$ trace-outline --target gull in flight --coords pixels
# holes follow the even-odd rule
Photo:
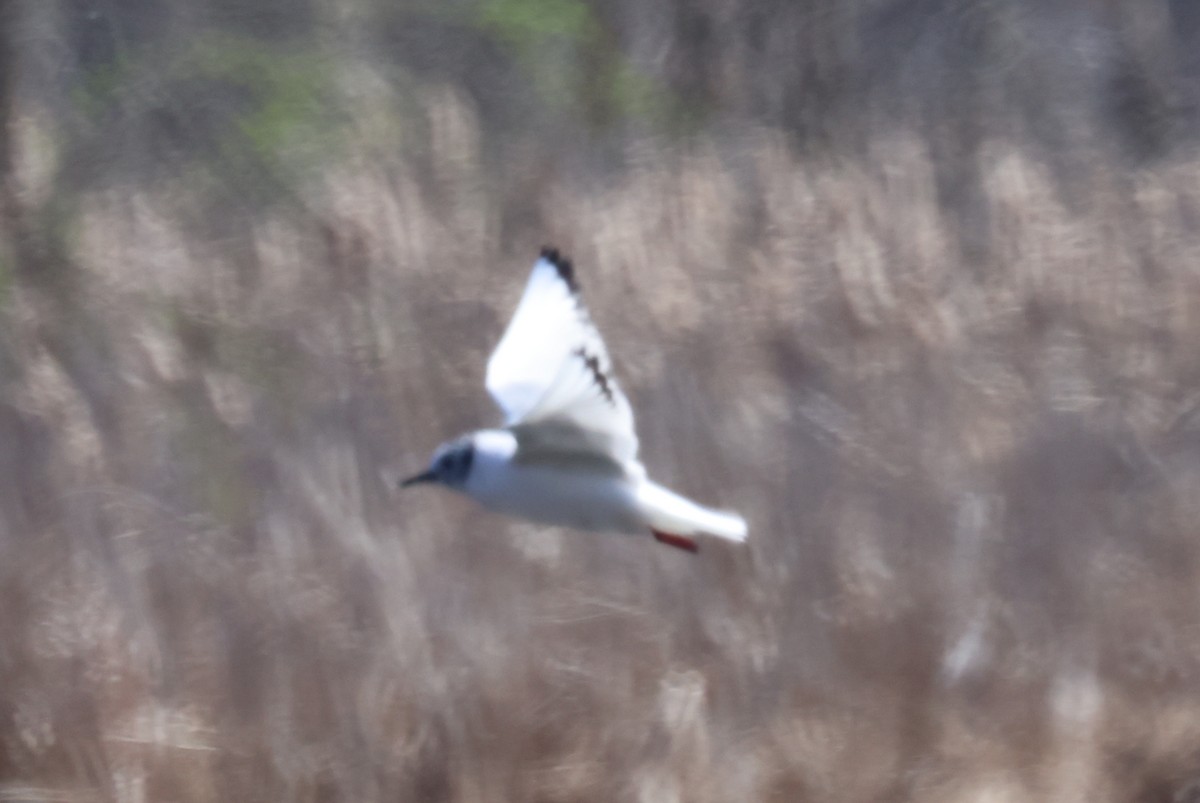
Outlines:
[[[694,536],[711,536],[740,543],[747,538],[747,525],[739,514],[707,509],[651,481],[637,456],[638,446],[631,407],[613,376],[609,355],[581,300],[572,262],[553,248],[543,248],[509,326],[488,362],[485,387],[506,416],[505,427],[474,431],[438,447],[427,470],[402,482],[401,487],[437,482],[465,494],[487,508],[529,520],[587,530],[653,535],[660,542],[692,552],[698,551]]]

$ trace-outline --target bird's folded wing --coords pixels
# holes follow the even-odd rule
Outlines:
[[[618,460],[610,454],[610,443],[606,437],[580,428],[568,421],[544,420],[536,423],[515,425],[512,429],[517,441],[517,450],[513,459],[516,463],[567,472],[574,471],[585,471],[595,476],[627,476],[631,470],[643,474],[640,465]]]
[[[636,470],[638,445],[631,408],[613,376],[610,358],[604,343],[581,302],[571,263],[553,249],[543,249],[512,319],[488,363],[486,383],[489,392],[505,414],[509,426],[531,429],[539,423],[553,423],[556,442],[573,442],[599,450],[621,464]]]

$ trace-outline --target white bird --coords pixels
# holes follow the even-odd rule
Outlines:
[[[693,536],[707,535],[741,543],[747,537],[747,525],[739,515],[705,508],[651,481],[637,456],[638,446],[631,406],[612,375],[609,355],[581,300],[571,261],[552,248],[543,248],[509,326],[487,364],[486,388],[506,417],[505,427],[471,432],[438,448],[427,471],[401,482],[401,488],[434,481],[461,492],[490,509],[531,520],[589,530],[652,535],[661,542],[693,552],[698,549]]]

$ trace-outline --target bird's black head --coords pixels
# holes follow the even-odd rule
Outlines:
[[[460,489],[464,486],[474,459],[474,445],[472,437],[468,435],[442,445],[435,452],[428,470],[401,482],[400,487],[405,488],[416,484],[436,482],[455,489]]]

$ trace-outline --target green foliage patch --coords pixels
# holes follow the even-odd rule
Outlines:
[[[661,82],[634,64],[621,50],[614,37],[588,4],[579,0],[482,0],[477,9],[474,24],[503,45],[513,56],[541,101],[554,110],[577,115],[598,126],[629,121],[673,127],[683,111],[679,102]]]

